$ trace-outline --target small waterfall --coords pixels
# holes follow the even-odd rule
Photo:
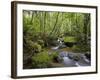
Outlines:
[[[60,47],[58,46],[50,48],[53,50],[56,50]]]
[[[51,49],[56,50],[63,45],[63,42],[58,38],[57,42],[60,43],[56,46],[51,48]]]

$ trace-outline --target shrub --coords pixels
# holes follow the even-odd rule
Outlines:
[[[40,44],[39,46],[39,44],[35,42],[35,43],[30,44],[32,48],[34,51],[35,52],[37,53],[41,51],[42,49]]]
[[[78,52],[85,52],[90,51],[90,46],[86,45],[85,45],[79,44],[81,45],[74,45],[72,48],[73,51]]]
[[[48,54],[49,53],[45,51],[40,53],[39,53],[36,55],[32,57],[32,64],[33,68],[45,68],[50,67],[50,64],[52,60],[51,59]]]
[[[74,45],[72,48],[73,51],[76,52],[81,52],[80,48],[78,46]]]
[[[43,48],[44,46],[44,41],[42,40],[38,40],[38,42]]]
[[[52,60],[55,62],[58,62],[58,53],[56,52],[52,52],[51,56],[50,54]]]

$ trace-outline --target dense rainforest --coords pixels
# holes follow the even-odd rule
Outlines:
[[[90,65],[91,57],[91,51],[90,47],[91,41],[91,23],[90,14],[88,13],[67,12],[46,11],[39,11],[23,10],[23,67],[24,69],[41,68],[45,68],[60,67],[69,66],[69,67],[73,66],[77,66],[76,63],[77,61],[78,65]],[[85,60],[87,59],[88,61]],[[67,58],[68,56],[68,60]]]

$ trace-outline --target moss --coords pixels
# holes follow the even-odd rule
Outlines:
[[[90,47],[87,45],[83,45],[79,44],[81,45],[74,45],[72,48],[73,51],[76,52],[85,52],[90,51]]]
[[[48,52],[44,51],[44,52],[39,53],[36,55],[32,57],[32,64],[33,68],[45,68],[50,67],[50,64],[52,60],[51,59],[49,55],[48,56]]]
[[[71,37],[70,36],[62,38],[64,39],[64,42],[76,42],[76,38],[75,37]]]

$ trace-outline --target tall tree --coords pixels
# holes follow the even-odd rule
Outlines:
[[[49,34],[49,36],[53,34],[53,32],[55,29],[57,24],[59,13],[60,12],[57,12],[56,21],[53,27],[53,28]]]

